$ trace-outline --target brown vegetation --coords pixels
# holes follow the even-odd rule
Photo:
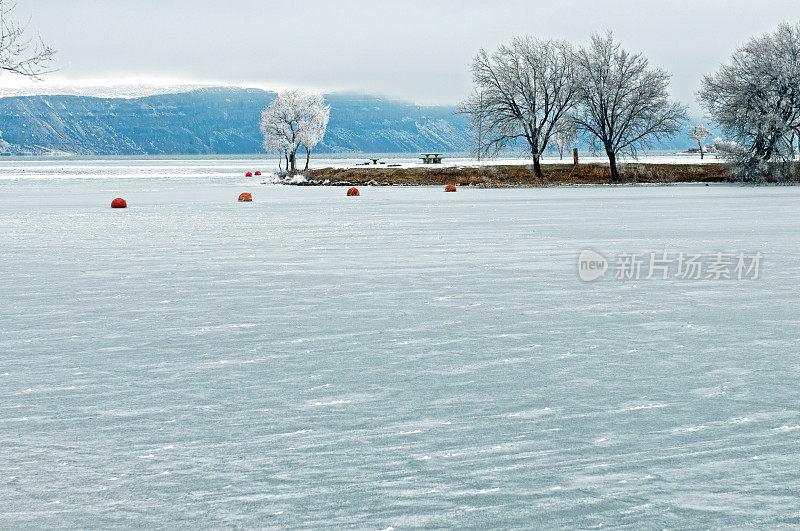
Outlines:
[[[542,165],[543,177],[538,179],[530,166],[441,167],[435,168],[424,167],[406,168],[367,167],[363,168],[326,168],[307,171],[308,185],[440,185],[455,184],[460,186],[503,187],[590,184],[612,184],[608,164],[583,164],[576,166],[564,164]],[[620,175],[623,183],[727,182],[731,180],[723,164],[640,164],[620,164]]]

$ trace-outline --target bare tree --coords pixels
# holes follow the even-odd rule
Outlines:
[[[564,152],[574,145],[577,140],[577,124],[570,118],[564,118],[558,126],[553,136],[553,140],[556,148],[559,154],[560,159],[563,160]]]
[[[701,161],[704,157],[703,144],[704,141],[712,136],[711,131],[705,127],[701,125],[694,126],[690,126],[688,138],[697,141],[699,150],[701,155]]]
[[[455,112],[468,112],[471,133],[470,138],[471,152],[477,159],[480,163],[485,153],[484,147],[484,133],[483,116],[481,112],[470,113],[466,108],[466,104],[462,104],[462,108]],[[483,109],[483,93],[478,90],[474,90],[468,101],[473,102],[477,109]]]
[[[612,181],[621,181],[617,168],[617,158],[620,153],[629,153],[635,156],[638,149],[643,149],[666,136],[678,132],[681,128],[681,123],[687,119],[685,107],[668,99],[669,74],[662,70],[649,68],[647,59],[640,54],[632,54],[624,50],[614,41],[612,33],[608,32],[604,35],[593,34],[589,48],[580,50],[577,55],[577,62],[580,72],[579,92],[580,104],[574,118],[580,130],[589,134],[604,149],[609,160]]]
[[[286,159],[287,171],[294,173],[296,169],[296,154],[300,147],[304,146],[307,151],[306,169],[307,168],[311,149],[323,138],[331,108],[325,104],[321,95],[311,94],[301,91],[293,90],[280,93],[263,112],[260,125],[264,140],[265,150],[269,152],[276,151]]]
[[[42,41],[40,37],[29,37],[26,33],[26,28],[15,21],[12,13],[17,4],[10,0],[0,0],[0,70],[39,80],[41,76],[52,71],[49,67],[56,52]]]
[[[775,33],[753,38],[734,53],[730,63],[722,66],[716,73],[703,79],[699,99],[726,136],[734,141],[737,149],[722,152],[734,163],[734,168],[743,180],[758,180],[770,175],[780,178],[793,175],[793,137],[800,129],[800,25],[781,24]]]
[[[483,50],[476,55],[472,67],[473,77],[476,93],[461,105],[461,111],[469,114],[473,124],[479,123],[481,128],[480,154],[492,155],[504,148],[524,141],[532,158],[535,176],[542,178],[540,158],[545,151],[560,122],[564,119],[575,104],[577,87],[574,72],[574,51],[568,43],[559,41],[541,41],[531,38],[516,38],[508,45],[502,45],[492,56]]]

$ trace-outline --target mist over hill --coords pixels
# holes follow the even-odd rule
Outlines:
[[[123,97],[79,95],[19,95],[0,98],[0,144],[5,152],[17,155],[53,154],[57,153],[87,155],[183,155],[206,154],[250,154],[263,152],[259,122],[261,111],[276,97],[275,93],[257,89],[226,87],[213,87],[137,97]],[[330,94],[324,97],[332,108],[328,131],[315,153],[348,153],[469,152],[470,144],[467,118],[449,106],[420,106],[368,95]],[[682,134],[657,145],[655,149],[684,149],[690,145]]]

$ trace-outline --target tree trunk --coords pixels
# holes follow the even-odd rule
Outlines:
[[[616,161],[616,157],[615,153],[611,150],[607,148],[607,155],[609,159],[611,177],[613,182],[621,182],[620,176],[618,172]]]
[[[308,148],[304,148],[306,149],[307,156],[304,171],[308,171],[309,167],[310,157],[310,151]]]
[[[699,149],[701,156],[701,160],[705,159],[704,158],[704,155],[702,143],[701,143],[699,139],[698,142]]]
[[[536,152],[532,152],[534,174],[537,178],[542,179],[543,175],[541,168],[540,161],[540,154]]]
[[[296,170],[296,150],[291,152],[289,160],[290,166],[290,172],[295,174]]]

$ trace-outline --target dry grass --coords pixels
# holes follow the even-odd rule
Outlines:
[[[456,184],[460,186],[494,187],[539,186],[581,184],[612,184],[608,165],[599,164],[563,165],[543,165],[544,179],[536,179],[531,166],[494,166],[461,168],[455,167],[394,168],[378,167],[352,168],[342,169],[326,168],[305,172],[310,184],[320,185],[327,179],[331,185],[437,185]],[[621,164],[619,168],[623,183],[727,182],[731,180],[723,164]]]

